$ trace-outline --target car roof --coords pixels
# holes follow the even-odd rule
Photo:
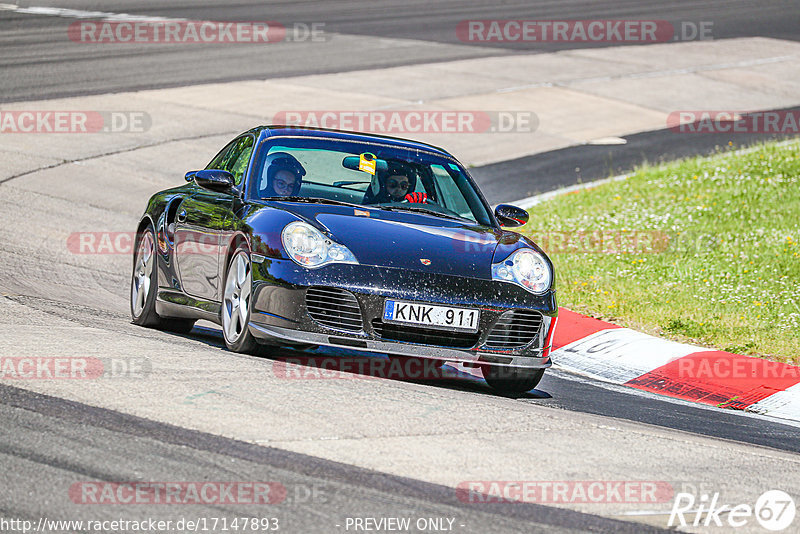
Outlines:
[[[400,138],[375,134],[320,128],[279,125],[266,125],[251,129],[246,133],[264,134],[268,136],[300,136],[319,137],[342,140],[351,140],[365,142],[373,141],[413,150],[423,150],[436,153],[450,158],[455,159],[450,153],[443,149],[426,143]]]

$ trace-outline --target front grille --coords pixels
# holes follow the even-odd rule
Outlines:
[[[321,325],[333,329],[350,332],[363,332],[363,321],[360,307],[354,295],[348,291],[342,289],[316,286],[308,289],[306,293],[306,305],[308,312],[312,319]]]
[[[500,349],[510,349],[525,346],[535,339],[540,332],[543,321],[542,315],[538,312],[530,310],[512,310],[502,314],[488,335],[485,346]]]
[[[377,337],[386,341],[397,341],[452,348],[471,348],[479,341],[480,332],[475,333],[455,332],[419,327],[386,323],[379,319],[374,319],[371,324]]]

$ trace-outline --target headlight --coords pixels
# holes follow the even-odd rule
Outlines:
[[[515,283],[536,294],[544,293],[550,287],[552,280],[552,272],[548,264],[542,255],[529,248],[524,248],[516,251],[503,261],[492,264],[492,276],[493,280]]]
[[[309,268],[316,268],[332,263],[346,263],[357,264],[358,262],[347,247],[334,242],[308,223],[296,221],[287,225],[282,232],[282,243],[292,260],[302,266]]]

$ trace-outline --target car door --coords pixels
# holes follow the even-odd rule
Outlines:
[[[175,254],[177,270],[184,292],[190,296],[203,300],[217,302],[221,300],[221,281],[224,268],[221,264],[233,222],[233,204],[239,189],[232,194],[212,191],[196,185],[196,191],[182,202],[177,215],[175,238]],[[227,170],[233,174],[236,186],[240,186],[253,148],[253,137],[248,135],[238,138],[227,145],[209,164],[206,168]]]

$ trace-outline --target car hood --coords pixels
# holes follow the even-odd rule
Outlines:
[[[355,217],[348,215],[329,213],[319,213],[315,215],[316,221],[325,228],[336,241],[348,247],[358,260],[362,264],[471,277],[486,279],[491,279],[491,265],[494,252],[503,233],[492,228],[445,219],[409,214],[382,212],[379,217]]]

